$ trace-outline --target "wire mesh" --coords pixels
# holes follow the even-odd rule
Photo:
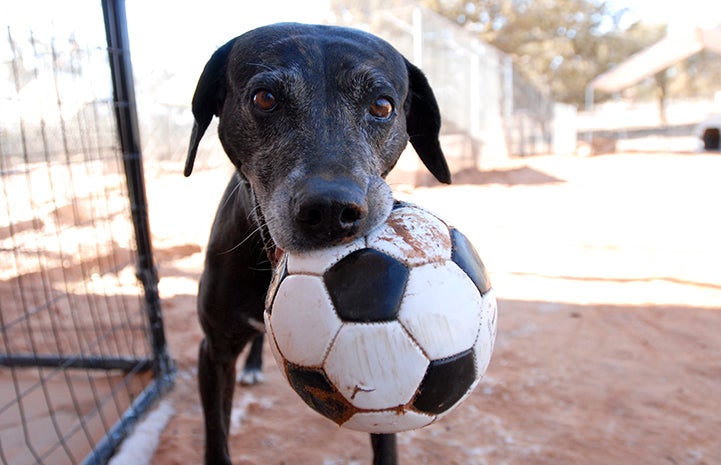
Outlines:
[[[48,11],[21,9],[5,16],[0,43],[0,267],[0,460],[5,464],[79,464],[110,439],[114,449],[128,424],[122,421],[154,385],[155,365],[144,292],[135,273],[137,256],[128,189],[116,124],[108,54],[100,5],[84,4],[83,20],[64,25]]]

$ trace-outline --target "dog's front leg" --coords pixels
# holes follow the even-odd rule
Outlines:
[[[395,434],[371,434],[371,441],[373,452],[373,465],[398,465],[396,438]]]
[[[209,346],[208,340],[204,339],[200,345],[198,363],[198,375],[200,396],[205,418],[205,465],[231,465],[227,441],[229,434],[231,411],[235,380],[235,357],[219,357]]]

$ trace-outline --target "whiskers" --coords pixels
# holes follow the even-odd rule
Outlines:
[[[231,253],[239,248],[249,241],[253,239],[257,239],[261,238],[256,236],[262,232],[262,226],[258,226],[253,230],[248,233],[242,240],[232,247],[226,250],[218,252],[218,255],[225,255]]]
[[[247,224],[251,225],[255,225],[241,240],[231,247],[216,254],[221,255],[226,255],[232,253],[245,245],[250,244],[258,253],[256,264],[261,265],[268,264],[268,266],[249,266],[248,269],[255,271],[272,271],[273,268],[267,255],[268,251],[274,247],[272,240],[268,237],[268,223],[263,216],[259,206],[254,202],[253,208],[247,211],[246,216]],[[228,197],[225,203],[229,203],[235,195],[240,195],[240,189],[241,183],[239,183]]]

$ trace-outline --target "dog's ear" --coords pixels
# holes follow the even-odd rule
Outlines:
[[[226,92],[225,85],[227,61],[235,40],[233,39],[215,51],[206,65],[199,79],[192,101],[192,111],[195,119],[190,139],[189,147],[184,172],[185,176],[189,176],[192,171],[199,144],[214,115],[218,116],[222,107]]]
[[[409,62],[405,60],[409,78],[409,106],[406,113],[406,124],[410,142],[424,164],[437,180],[446,184],[451,184],[451,175],[439,141],[439,135],[441,124],[440,111],[434,95],[427,79],[421,70]]]

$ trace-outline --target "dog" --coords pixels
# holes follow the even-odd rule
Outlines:
[[[342,27],[284,23],[257,28],[229,41],[214,53],[201,73],[192,102],[194,121],[184,175],[190,176],[199,143],[214,116],[219,117],[218,137],[235,170],[217,209],[207,248],[204,269],[199,283],[198,314],[204,337],[199,347],[198,378],[205,425],[205,464],[230,464],[228,437],[237,359],[246,344],[253,341],[247,369],[259,371],[264,302],[273,266],[285,251],[300,252],[345,243],[365,234],[388,218],[394,200],[385,179],[409,141],[426,167],[439,182],[450,183],[451,176],[439,142],[440,111],[426,76],[388,43],[366,32]],[[371,434],[374,465],[397,465],[396,440],[393,434]]]

